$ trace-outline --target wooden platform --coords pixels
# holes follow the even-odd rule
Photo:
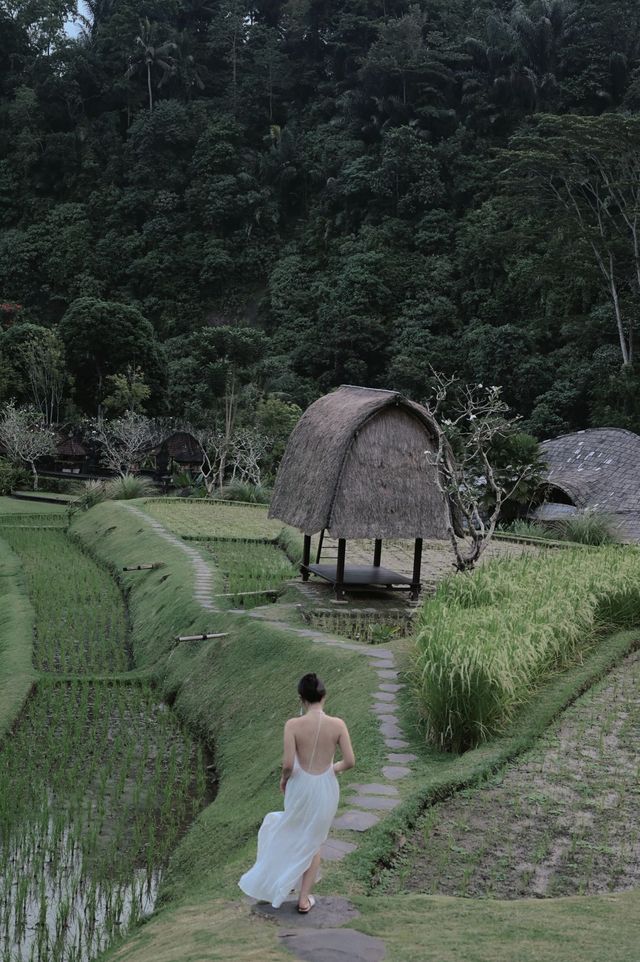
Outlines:
[[[384,567],[345,565],[344,574],[342,584],[346,587],[350,586],[369,587],[396,587],[400,590],[410,590],[412,583],[411,578]],[[310,564],[304,567],[308,572],[316,575],[333,584],[337,584],[337,564]]]

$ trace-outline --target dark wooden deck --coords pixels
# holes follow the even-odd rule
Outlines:
[[[410,589],[413,580],[408,576],[399,573],[385,567],[369,566],[361,566],[345,565],[342,584],[346,586],[358,586],[385,587],[400,586],[404,589]],[[333,584],[337,584],[337,564],[310,564],[304,568],[314,574]]]

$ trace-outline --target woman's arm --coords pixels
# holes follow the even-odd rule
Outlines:
[[[349,733],[345,723],[341,721],[341,731],[338,741],[338,745],[342,754],[342,759],[333,766],[334,773],[338,774],[351,769],[355,766],[355,756],[352,747]]]
[[[295,739],[293,731],[293,720],[291,719],[285,723],[284,734],[284,742],[282,768],[280,787],[281,792],[285,792],[286,785],[292,773],[294,764],[295,754]]]

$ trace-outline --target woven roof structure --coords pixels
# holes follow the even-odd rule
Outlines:
[[[277,476],[269,514],[309,534],[325,529],[333,538],[445,538],[449,506],[437,485],[436,467],[428,463],[426,453],[436,451],[436,436],[433,421],[427,410],[396,392],[344,385],[310,405],[292,432]]]
[[[198,441],[191,433],[184,431],[176,431],[163,440],[157,451],[162,452],[175,461],[179,463],[200,463],[202,456],[202,449]]]
[[[597,428],[576,432],[541,443],[541,453],[547,465],[546,481],[551,487],[549,502],[564,500],[579,508],[603,512],[610,516],[615,531],[623,541],[640,541],[640,436],[626,430],[611,428]]]

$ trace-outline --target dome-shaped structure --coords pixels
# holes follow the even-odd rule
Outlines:
[[[437,469],[426,457],[438,447],[434,422],[425,408],[392,391],[344,385],[309,406],[291,434],[278,474],[269,514],[301,530],[306,535],[302,575],[317,574],[333,582],[339,595],[343,584],[374,585],[403,583],[415,594],[419,588],[419,554],[423,537],[446,538],[449,521],[448,503],[437,485]],[[383,538],[416,539],[417,574],[411,581],[380,567],[380,545]],[[370,538],[376,541],[373,567],[364,569],[344,568],[344,542],[352,538]],[[339,542],[337,567],[309,564],[310,535],[325,531]]]
[[[600,511],[610,517],[618,535],[623,541],[640,541],[640,436],[626,430],[613,428],[596,428],[577,432],[542,442],[541,453],[546,463],[547,504],[541,506],[534,515],[549,519],[551,505],[574,505],[577,509]]]

